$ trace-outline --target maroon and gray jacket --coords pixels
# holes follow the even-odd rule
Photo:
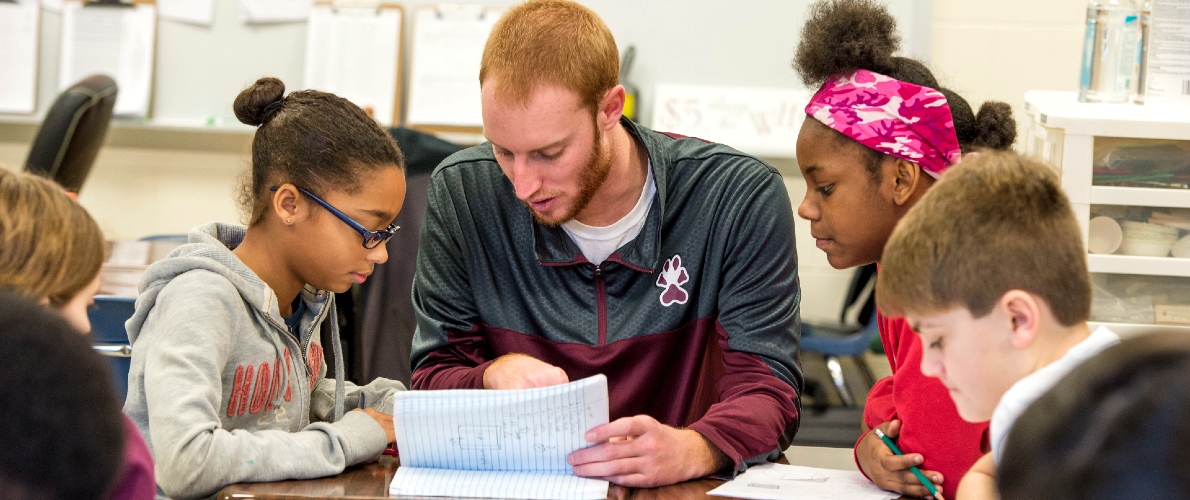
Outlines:
[[[664,424],[697,430],[734,462],[733,474],[755,463],[776,459],[797,432],[802,374],[798,362],[800,297],[792,209],[782,178],[773,167],[728,147],[691,138],[661,134],[625,120],[621,123],[647,150],[658,189],[640,234],[601,263],[590,263],[562,229],[536,223],[495,161],[489,143],[452,154],[432,174],[413,290],[417,324],[412,351],[414,389],[482,388],[482,374],[492,360],[507,353],[524,353],[563,368],[572,381],[602,372],[608,377],[611,419],[646,413]]]

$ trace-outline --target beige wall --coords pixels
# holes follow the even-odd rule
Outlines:
[[[1056,90],[1077,90],[1085,21],[1086,0],[934,0],[934,12],[930,67],[938,76],[941,84],[963,95],[975,110],[985,100],[1001,100],[1014,106],[1019,127],[1024,119],[1021,112],[1024,92],[1031,89]]]
[[[199,224],[212,221],[239,221],[234,201],[234,192],[238,173],[250,163],[247,155],[208,152],[105,147],[100,153],[78,199],[95,218],[108,239],[129,240],[152,234],[182,233]],[[0,142],[0,163],[12,168],[23,164],[30,145]]]

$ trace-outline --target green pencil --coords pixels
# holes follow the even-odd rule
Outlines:
[[[938,491],[935,485],[925,477],[918,467],[911,465],[910,470],[930,492],[933,496],[939,500],[945,500],[943,496]],[[892,440],[888,437],[879,429],[873,430],[879,438],[897,455],[905,455]]]

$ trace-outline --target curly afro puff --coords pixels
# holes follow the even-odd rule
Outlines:
[[[812,5],[803,28],[794,61],[794,66],[804,83],[810,87],[818,87],[832,76],[849,73],[860,68],[887,75],[895,69],[893,54],[899,48],[901,39],[896,30],[896,20],[887,10],[873,0],[851,0],[847,1],[822,1]]]
[[[898,80],[936,89],[944,95],[951,109],[956,135],[964,153],[979,149],[1003,150],[1010,148],[1016,138],[1016,126],[1010,105],[992,100],[984,103],[976,115],[966,100],[951,90],[941,87],[932,72],[922,63],[913,59],[894,55],[902,40],[896,30],[896,21],[886,7],[874,0],[820,0],[810,7],[792,65],[808,88],[817,88],[832,77],[863,69],[886,75]],[[880,154],[872,151],[878,160],[868,162],[869,170],[878,168]]]

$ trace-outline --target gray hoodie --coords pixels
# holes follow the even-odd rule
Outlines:
[[[300,293],[306,307],[298,339],[287,330],[273,290],[231,252],[243,239],[245,227],[214,223],[192,229],[188,243],[148,268],[141,282],[135,313],[126,325],[133,352],[125,412],[137,425],[154,456],[159,494],[182,498],[209,496],[226,484],[320,477],[339,473],[347,466],[376,459],[386,446],[386,431],[369,415],[344,409],[373,408],[390,414],[394,391],[405,390],[399,382],[380,378],[362,388],[342,379],[342,356],[332,293],[306,288]],[[327,379],[320,335],[327,329],[336,361],[335,379]]]

